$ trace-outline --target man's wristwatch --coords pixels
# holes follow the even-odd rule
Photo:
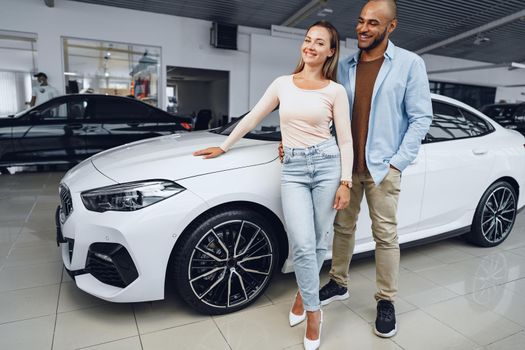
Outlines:
[[[340,181],[340,185],[345,186],[350,189],[352,187],[352,183],[350,181],[342,180]]]

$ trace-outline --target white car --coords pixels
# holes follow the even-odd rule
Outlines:
[[[60,184],[61,205],[57,210],[57,239],[61,246],[63,262],[79,288],[102,299],[117,302],[133,302],[163,299],[167,285],[173,285],[185,301],[199,311],[210,314],[223,314],[244,308],[261,295],[278,269],[288,273],[292,270],[280,199],[280,164],[277,147],[280,136],[276,111],[226,154],[216,159],[206,160],[191,155],[195,150],[221,144],[235,124],[209,131],[172,135],[140,141],[103,152],[81,163],[66,174]],[[494,246],[506,239],[512,228],[519,209],[525,206],[525,139],[523,135],[503,128],[473,108],[449,98],[433,95],[434,120],[417,158],[403,173],[398,215],[400,244],[407,245],[463,234],[472,242],[482,246]],[[359,217],[355,253],[371,252],[375,246],[371,235],[369,214],[363,209]]]

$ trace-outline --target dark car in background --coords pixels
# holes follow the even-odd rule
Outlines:
[[[480,111],[504,127],[509,129],[516,130],[525,135],[525,103],[499,103],[484,106],[480,108]]]
[[[124,97],[88,94],[76,94],[60,96],[24,112],[0,120],[0,171],[8,166],[74,164],[101,151],[130,142],[148,138],[191,130],[191,119],[176,116],[132,98]]]

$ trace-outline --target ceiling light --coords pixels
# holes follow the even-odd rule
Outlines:
[[[333,12],[334,11],[330,8],[325,8],[323,9],[317,13],[317,16],[321,17],[325,17],[332,14]]]
[[[473,44],[479,46],[483,44],[489,43],[491,39],[490,38],[486,36],[479,32],[474,40]]]

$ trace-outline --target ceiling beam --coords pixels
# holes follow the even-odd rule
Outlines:
[[[481,26],[460,34],[439,42],[420,49],[415,51],[419,55],[453,43],[476,35],[480,33],[485,32],[504,25],[517,20],[525,16],[525,9],[524,9],[513,14],[496,20]]]
[[[51,8],[55,6],[54,5],[55,1],[53,0],[44,0],[44,1],[46,5],[47,6]]]
[[[509,67],[511,66],[507,63],[504,63],[500,64],[493,64],[485,65],[473,66],[458,68],[442,69],[440,70],[428,71],[427,74],[440,74],[458,72],[470,71],[475,70],[479,70],[492,69]]]
[[[510,63],[493,64],[474,66],[458,68],[443,69],[441,70],[428,71],[427,74],[440,74],[458,72],[477,70],[493,69],[500,68],[506,68],[509,70],[525,68],[525,64],[521,63],[514,62]]]
[[[308,17],[314,12],[318,10],[320,7],[325,6],[328,2],[328,0],[312,0],[307,4],[293,14],[287,19],[280,24],[280,25],[284,26],[293,27]]]

